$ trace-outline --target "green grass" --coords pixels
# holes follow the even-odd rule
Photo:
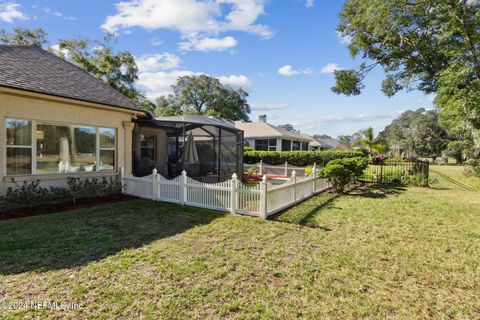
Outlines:
[[[230,319],[234,318],[287,319],[305,318],[318,319],[469,319],[480,318],[480,198],[478,193],[424,188],[398,188],[391,190],[365,189],[341,196],[326,194],[315,197],[285,212],[274,222],[143,200],[69,212],[0,222],[0,302],[25,301],[52,301],[81,303],[81,310],[20,310],[12,312],[0,308],[0,318],[37,318],[110,319],[117,318],[162,319]]]
[[[447,176],[462,184],[466,185],[473,189],[480,190],[480,178],[474,176],[470,177],[466,177],[463,175],[464,167],[462,166],[444,166],[430,165],[430,177],[438,180],[439,184],[433,187],[452,188],[456,189],[457,187],[437,174],[437,172]]]

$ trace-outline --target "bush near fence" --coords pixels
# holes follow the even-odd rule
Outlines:
[[[329,161],[337,159],[347,158],[362,157],[366,154],[362,151],[333,151],[327,150],[329,151],[248,151],[244,152],[244,162],[248,164],[254,164],[260,162],[260,160],[271,165],[282,165],[286,162],[293,166],[304,167],[315,164],[319,166],[325,166]]]

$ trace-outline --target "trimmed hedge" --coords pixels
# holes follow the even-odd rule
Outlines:
[[[356,150],[354,151],[348,151],[329,150],[325,151],[248,151],[244,152],[244,163],[253,164],[258,163],[261,159],[265,164],[276,165],[284,164],[286,160],[291,165],[304,167],[315,163],[320,166],[325,166],[330,160],[358,157],[363,157],[365,156],[364,152]]]

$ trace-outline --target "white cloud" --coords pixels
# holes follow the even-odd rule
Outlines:
[[[314,0],[306,0],[306,7],[309,8],[313,7],[315,2]]]
[[[310,74],[311,72],[311,70],[307,68],[307,69],[296,70],[290,65],[286,65],[281,67],[276,71],[281,75],[286,76],[290,76],[302,74]]]
[[[172,93],[172,89],[171,86],[175,84],[179,77],[196,74],[194,72],[188,71],[174,70],[169,72],[162,71],[156,72],[148,72],[140,73],[137,83],[146,89],[146,94],[149,99],[153,100],[158,97],[162,95],[166,95]]]
[[[330,63],[322,67],[322,68],[320,72],[324,74],[331,74],[338,70],[339,70],[343,69],[336,63]]]
[[[102,27],[109,32],[116,33],[121,29],[126,29],[134,27],[138,27],[149,30],[162,29],[174,30],[180,32],[182,38],[189,39],[199,39],[200,44],[203,40],[216,38],[219,33],[231,31],[241,31],[251,33],[264,38],[272,37],[273,33],[268,26],[255,23],[258,17],[264,13],[265,0],[214,0],[210,1],[190,0],[132,0],[116,3],[117,13],[107,17]],[[231,37],[227,37],[228,45],[232,47],[233,42]]]
[[[21,6],[20,4],[12,2],[8,2],[4,3],[0,3],[0,20],[6,22],[12,23],[15,19],[24,20],[28,19],[28,18],[25,14],[18,10]]]
[[[135,59],[137,65],[140,72],[153,72],[157,71],[164,70],[174,69],[178,67],[181,61],[179,57],[174,54],[170,53],[157,53],[155,54],[149,54],[143,55]]]
[[[59,44],[55,44],[51,46],[50,45],[50,50],[53,51],[54,54],[59,56],[63,56],[66,60],[69,60],[71,56],[69,51],[66,49],[60,49],[60,48]]]
[[[346,35],[342,35],[342,33],[338,31],[336,31],[337,33],[338,38],[340,42],[341,43],[347,45],[349,45],[351,43],[352,39],[351,37]]]
[[[154,46],[158,46],[162,44],[162,42],[158,37],[154,37],[150,40],[150,44]]]
[[[285,109],[289,107],[287,104],[259,104],[253,103],[255,104],[251,104],[251,110],[256,111],[264,111],[281,110]]]
[[[210,51],[221,51],[233,48],[237,45],[236,39],[230,36],[222,38],[205,38],[199,39],[194,37],[185,42],[179,42],[179,49],[183,51],[201,51],[205,52]]]
[[[77,18],[72,16],[66,16],[62,13],[58,11],[52,9],[48,7],[44,7],[40,9],[46,14],[62,18],[66,20],[77,20]],[[31,8],[37,9],[40,7],[35,5]]]
[[[185,70],[173,70],[169,71],[147,72],[139,73],[139,78],[137,82],[143,89],[145,89],[147,98],[153,100],[162,95],[167,95],[173,92],[172,87],[176,82],[179,77],[191,75],[198,75],[203,74]],[[237,88],[240,87],[245,88],[251,85],[251,81],[246,76],[240,75],[231,75],[229,76],[222,76],[218,77],[221,83]]]
[[[250,87],[251,83],[250,79],[247,77],[243,75],[232,75],[228,76],[220,76],[219,79],[222,84],[232,86],[230,87],[237,88],[242,88],[244,89]]]

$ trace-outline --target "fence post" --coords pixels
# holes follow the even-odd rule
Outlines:
[[[284,176],[287,177],[288,175],[288,163],[289,162],[285,161]]]
[[[296,172],[294,169],[292,172],[293,189],[293,203],[296,203]]]
[[[232,214],[235,214],[236,213],[237,203],[237,185],[238,181],[237,178],[238,178],[236,173],[233,173],[231,183],[231,206],[230,210]]]
[[[157,199],[158,201],[158,184],[157,175],[158,173],[156,168],[154,168],[152,173],[152,191],[153,195],[152,196],[152,200],[156,201]]]
[[[124,168],[122,167],[120,167],[119,173],[120,177],[119,178],[121,186],[121,193],[124,194],[125,192],[125,188],[124,177],[125,173],[124,172]]]
[[[316,164],[314,162],[314,165],[312,171],[313,182],[312,185],[312,194],[315,194],[316,190],[316,186],[317,172]]]
[[[267,177],[263,175],[262,180],[260,183],[260,218],[265,219],[267,218]]]
[[[187,185],[186,187],[187,181],[187,174],[185,170],[183,170],[181,174],[180,185],[180,203],[181,205],[185,205],[187,193]]]
[[[264,161],[260,160],[259,167],[259,174],[262,175],[263,173],[263,162]]]

